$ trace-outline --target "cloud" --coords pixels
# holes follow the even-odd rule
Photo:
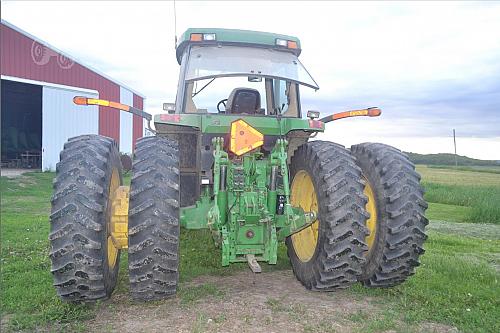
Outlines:
[[[177,1],[177,35],[189,27],[219,27],[268,31],[300,36],[303,48],[301,60],[322,88],[317,92],[302,88],[304,109],[316,109],[326,113],[370,106],[380,106],[384,113],[379,119],[349,119],[329,126],[335,133],[333,138],[347,141],[375,139],[402,143],[420,139],[423,151],[447,147],[441,139],[433,141],[429,138],[446,138],[454,127],[470,143],[464,153],[475,155],[474,138],[499,146],[495,158],[500,158],[500,80],[500,4],[492,2],[301,2],[191,2]],[[175,58],[173,2],[8,2],[2,1],[3,18],[139,91],[146,95],[146,110],[153,113],[161,112],[161,103],[175,101],[179,69]]]

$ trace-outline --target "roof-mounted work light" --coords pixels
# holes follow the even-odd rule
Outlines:
[[[294,41],[282,39],[277,38],[276,41],[276,45],[279,46],[292,49],[297,49],[298,47],[298,45],[296,41]]]

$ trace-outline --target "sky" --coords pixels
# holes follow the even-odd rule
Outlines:
[[[324,115],[342,111],[377,106],[383,110],[379,118],[362,117],[346,119],[328,124],[325,133],[318,137],[348,146],[362,142],[384,142],[403,150],[421,153],[453,153],[452,129],[457,131],[457,154],[476,158],[500,160],[500,2],[314,2],[310,1],[198,2],[176,1],[176,26],[173,2],[147,1],[27,2],[1,1],[1,17],[11,23],[114,78],[146,96],[145,111],[156,114],[161,112],[162,102],[175,102],[179,68],[175,56],[175,37],[190,27],[247,29],[293,35],[300,38],[303,47],[300,59],[320,86],[318,91],[306,88],[301,90],[302,110],[318,110]]]

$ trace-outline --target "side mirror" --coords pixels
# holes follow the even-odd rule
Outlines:
[[[176,107],[175,108],[175,103],[163,103],[163,109],[165,112],[166,110],[168,114],[171,114],[175,113]]]
[[[307,113],[307,117],[311,119],[312,120],[319,118],[320,114],[320,112],[319,111],[309,110]]]

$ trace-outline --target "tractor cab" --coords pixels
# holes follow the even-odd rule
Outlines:
[[[282,35],[261,32],[221,29],[189,29],[182,35],[177,50],[177,59],[181,67],[175,112],[190,114],[242,114],[252,116],[279,116],[301,118],[301,112],[299,92],[301,87],[320,89],[317,84],[299,60],[298,57],[301,51],[299,38]]]

